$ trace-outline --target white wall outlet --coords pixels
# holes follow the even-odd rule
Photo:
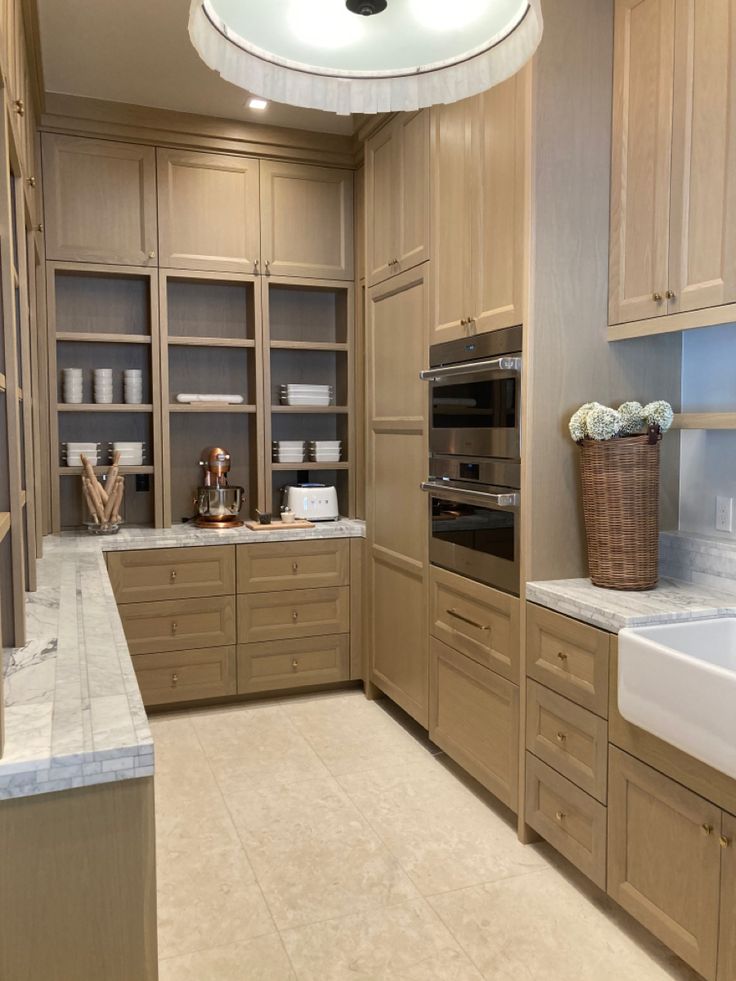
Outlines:
[[[716,501],[716,515],[715,524],[716,530],[727,532],[733,532],[733,497],[717,496]]]

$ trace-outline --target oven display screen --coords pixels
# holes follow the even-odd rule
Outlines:
[[[512,378],[493,379],[434,385],[432,400],[432,424],[434,429],[469,429],[514,428],[516,424],[516,400],[517,380]]]
[[[515,558],[515,513],[441,499],[432,497],[432,535],[434,539],[513,562]]]

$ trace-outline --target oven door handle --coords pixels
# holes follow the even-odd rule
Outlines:
[[[422,381],[439,381],[459,376],[493,372],[511,372],[520,373],[522,369],[522,356],[502,356],[496,358],[464,364],[459,364],[422,370],[419,376]]]
[[[520,503],[520,496],[518,492],[491,493],[462,488],[447,482],[427,480],[421,483],[420,487],[422,491],[435,494],[439,497],[463,503],[491,506],[496,508],[514,510],[518,508]]]

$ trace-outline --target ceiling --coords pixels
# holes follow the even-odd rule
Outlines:
[[[203,63],[191,45],[187,29],[190,0],[38,0],[44,80],[47,91],[225,118],[332,133],[353,133],[353,118],[272,103],[265,112],[247,109],[245,92],[223,80]]]

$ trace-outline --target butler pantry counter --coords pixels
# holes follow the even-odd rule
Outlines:
[[[44,557],[38,564],[38,591],[27,596],[28,641],[24,647],[5,652],[6,745],[0,764],[0,799],[17,798],[151,776],[154,766],[152,737],[106,565],[105,552],[365,537],[364,523],[345,519],[308,529],[252,531],[243,528],[212,533],[187,524],[168,529],[125,529],[116,536],[97,538],[70,532],[44,539]]]

